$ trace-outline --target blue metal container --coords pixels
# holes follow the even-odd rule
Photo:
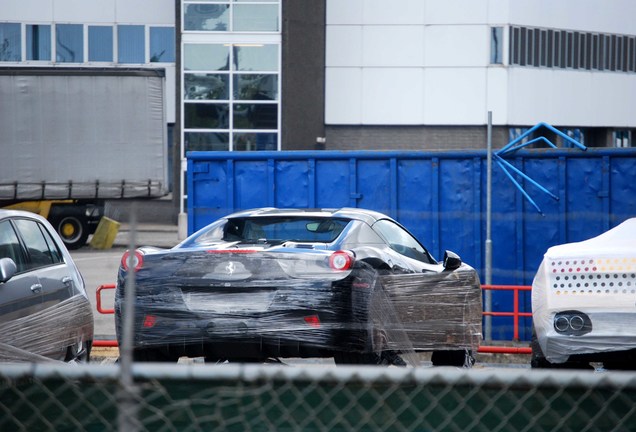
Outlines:
[[[482,151],[417,152],[412,151],[315,151],[288,151],[280,152],[188,152],[187,203],[189,234],[216,219],[237,210],[260,207],[325,208],[348,207],[367,208],[385,213],[399,221],[418,237],[436,258],[440,259],[446,249],[453,250],[483,275],[485,270],[487,152]],[[636,215],[636,149],[589,149],[584,152],[572,149],[520,150],[505,160],[536,181],[558,198],[554,199],[523,179],[518,179],[543,213],[539,213],[498,167],[493,165],[492,184],[492,284],[530,285],[545,251],[553,245],[583,240],[597,235]],[[493,318],[493,339],[511,339],[512,323],[509,318]],[[493,294],[492,311],[512,311],[512,294],[497,292]],[[530,319],[521,331],[522,339],[530,339]],[[522,310],[531,311],[529,292],[522,300]]]

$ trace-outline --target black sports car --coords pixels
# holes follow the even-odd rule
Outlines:
[[[439,262],[401,225],[383,214],[361,209],[317,210],[263,208],[235,213],[212,223],[170,250],[144,247],[124,255],[118,276],[115,303],[117,335],[121,344],[122,311],[130,266],[135,270],[134,357],[137,361],[176,361],[180,356],[205,357],[206,361],[262,361],[282,357],[334,357],[337,363],[402,364],[409,353],[433,350],[433,364],[469,365],[481,338],[481,291],[477,273],[451,252],[446,252],[443,262]]]

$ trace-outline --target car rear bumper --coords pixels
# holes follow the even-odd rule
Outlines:
[[[570,356],[591,355],[630,350],[636,348],[636,313],[604,311],[587,313],[591,322],[591,331],[582,335],[569,335],[561,334],[552,327],[548,327],[544,334],[538,329],[539,342],[546,358],[553,363],[561,363],[567,361]]]
[[[321,356],[343,344],[346,332],[343,325],[333,314],[319,313],[315,311],[296,311],[283,314],[264,314],[260,316],[236,316],[232,317],[213,315],[175,314],[162,315],[147,311],[139,311],[135,341],[135,349],[146,348],[163,347],[183,355],[191,356],[242,357],[294,356],[305,357]]]

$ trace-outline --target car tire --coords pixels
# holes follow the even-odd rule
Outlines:
[[[179,358],[169,355],[164,349],[158,348],[146,348],[142,349],[135,349],[133,352],[133,360],[137,362],[177,362]]]
[[[339,351],[334,353],[334,360],[337,365],[381,365],[381,356],[376,353],[371,353],[349,352]]]
[[[87,223],[83,217],[73,214],[66,214],[68,215],[59,216],[51,220],[51,223],[62,239],[67,249],[72,250],[78,249],[85,245],[89,235],[89,231]]]
[[[68,346],[64,361],[67,363],[75,362],[76,363],[82,363],[82,364],[90,362],[90,354],[92,346],[92,341],[81,341],[69,347]]]
[[[589,369],[593,370],[594,368],[589,362],[583,361],[571,360],[561,363],[552,363],[546,358],[538,342],[535,330],[533,328],[530,346],[532,351],[530,363],[531,368],[536,369]]]
[[[398,353],[391,351],[384,351],[381,353],[369,353],[347,352],[338,352],[334,353],[334,362],[338,365],[363,365],[406,366],[407,364]]]
[[[464,349],[466,350],[442,350],[434,351],[431,356],[431,361],[434,366],[443,366],[462,367],[469,368],[473,366],[475,362],[475,359],[471,350]]]
[[[636,370],[636,363],[630,361],[626,359],[627,360],[609,361],[603,361],[603,368],[607,370],[615,370],[632,371]]]

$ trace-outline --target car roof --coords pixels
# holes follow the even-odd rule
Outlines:
[[[269,217],[278,216],[282,217],[287,216],[294,217],[323,217],[342,218],[363,221],[371,225],[381,219],[393,219],[379,212],[365,209],[355,208],[322,209],[300,208],[281,208],[267,207],[265,208],[258,208],[237,212],[226,216],[226,218],[249,217]]]

